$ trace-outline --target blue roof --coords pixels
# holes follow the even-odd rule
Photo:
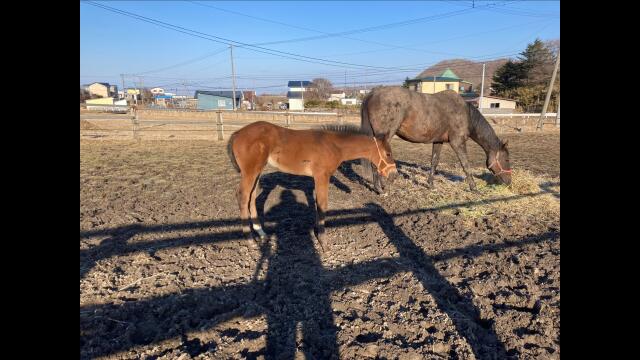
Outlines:
[[[233,98],[233,91],[210,91],[196,90],[194,97],[197,98],[199,94],[208,95],[212,96],[225,97],[230,99]],[[243,95],[241,91],[237,90],[236,93],[236,99],[241,99]]]
[[[309,81],[303,81],[300,80],[296,81],[289,81],[287,86],[291,88],[292,87],[307,87],[311,85],[311,82]]]

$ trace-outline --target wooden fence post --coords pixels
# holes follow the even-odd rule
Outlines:
[[[338,122],[338,123],[343,124],[343,114],[339,113],[337,114]]]
[[[133,140],[138,139],[138,114],[137,109],[135,106],[133,109],[132,125],[132,130]]]
[[[218,140],[224,140],[223,120],[222,115],[222,113],[219,109],[217,112],[217,136]]]
[[[291,115],[287,109],[285,123],[285,127],[289,128],[291,123]]]

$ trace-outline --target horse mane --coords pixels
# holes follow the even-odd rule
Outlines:
[[[470,134],[482,147],[486,146],[492,150],[497,150],[502,147],[502,143],[496,134],[493,128],[479,110],[470,104],[467,104],[469,111],[469,116]]]
[[[322,130],[329,131],[337,132],[346,134],[363,135],[368,135],[366,131],[362,129],[358,126],[351,124],[326,124],[321,127]]]

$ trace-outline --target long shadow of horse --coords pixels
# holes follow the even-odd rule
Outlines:
[[[147,345],[174,338],[183,338],[182,347],[193,356],[207,352],[215,352],[218,345],[213,340],[203,341],[197,338],[187,341],[185,333],[210,329],[234,317],[251,318],[265,314],[268,324],[266,332],[227,329],[223,333],[234,341],[259,338],[266,335],[266,347],[254,352],[244,349],[241,355],[247,358],[256,358],[261,355],[269,359],[294,359],[296,352],[303,352],[309,358],[334,359],[339,357],[336,328],[334,324],[331,303],[331,292],[377,278],[385,278],[400,272],[412,272],[434,298],[439,308],[448,314],[459,334],[466,338],[476,358],[481,359],[509,358],[491,323],[481,318],[471,299],[461,294],[434,266],[433,257],[440,261],[459,256],[475,257],[487,251],[499,251],[507,248],[556,239],[557,233],[551,232],[528,237],[516,241],[457,249],[430,257],[394,224],[393,217],[377,204],[367,204],[366,209],[342,210],[327,221],[327,227],[338,227],[356,224],[377,223],[398,251],[403,261],[397,262],[395,258],[379,258],[335,269],[324,268],[311,235],[315,220],[314,202],[309,201],[305,204],[296,200],[292,190],[302,190],[307,196],[312,193],[313,183],[304,180],[288,183],[274,175],[264,179],[261,207],[276,186],[289,185],[281,193],[279,202],[264,214],[265,223],[275,224],[264,228],[273,235],[275,250],[265,245],[261,246],[262,261],[269,263],[263,281],[255,277],[248,283],[198,289],[189,289],[176,293],[117,304],[109,303],[80,307],[81,359],[108,355],[129,349],[137,345]],[[107,243],[103,257],[148,250],[143,245],[126,245],[121,241],[137,231],[138,227],[123,227],[119,236]],[[168,247],[196,243],[205,243],[240,238],[239,229],[210,235],[204,238],[199,237],[175,238],[155,246]],[[214,226],[240,225],[238,220],[219,220]],[[183,225],[187,228],[200,225],[196,223]]]
[[[371,182],[363,177],[355,170],[354,165],[360,166],[359,161],[360,160],[344,161],[338,169],[339,172],[351,181],[364,187],[371,192],[375,192]],[[398,160],[395,161],[400,176],[411,181],[415,184],[420,186],[429,187],[428,185],[417,180],[415,176],[416,172],[422,172],[427,173],[430,171],[430,167]],[[460,182],[464,181],[464,177],[452,173],[447,171],[437,170],[436,174],[444,176],[448,181]]]

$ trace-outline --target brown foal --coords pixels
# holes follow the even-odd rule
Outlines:
[[[250,236],[251,226],[263,240],[266,236],[257,217],[256,205],[257,185],[260,174],[267,163],[286,173],[313,177],[315,185],[315,199],[317,207],[316,220],[317,237],[323,252],[325,247],[325,237],[324,230],[325,216],[328,206],[328,187],[330,178],[344,160],[366,159],[377,165],[378,173],[392,181],[397,174],[396,166],[391,153],[391,148],[387,137],[374,137],[362,134],[360,128],[342,125],[325,126],[323,130],[292,130],[266,122],[260,121],[248,125],[232,134],[228,144],[228,154],[235,169],[241,173],[241,179],[237,194],[244,235]]]

